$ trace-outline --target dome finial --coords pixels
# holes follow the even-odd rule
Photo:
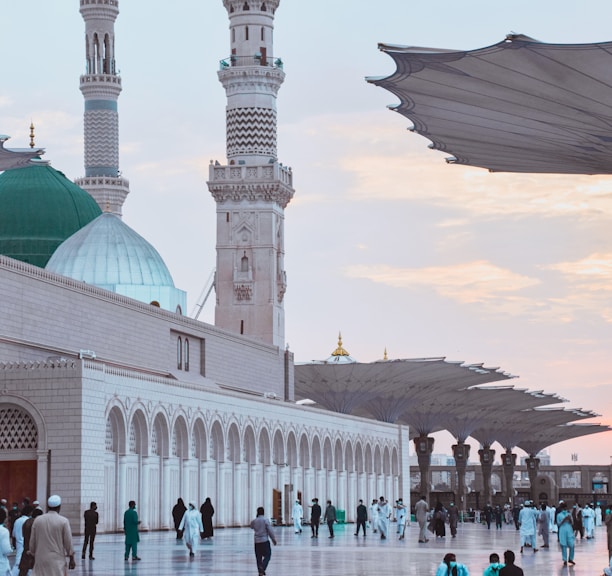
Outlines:
[[[385,346],[383,360],[387,361],[388,360],[388,356],[386,347]]]
[[[332,356],[349,356],[349,354],[342,346],[342,339],[341,332],[339,332],[338,341],[338,346],[334,352],[332,352]]]
[[[35,128],[33,123],[31,120],[30,129],[30,148],[32,148],[32,150],[35,146]]]

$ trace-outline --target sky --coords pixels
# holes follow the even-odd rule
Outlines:
[[[427,149],[428,140],[407,131],[409,121],[386,107],[398,103],[393,95],[364,81],[367,76],[387,76],[395,70],[392,59],[378,50],[378,42],[467,50],[495,44],[512,31],[553,43],[583,43],[612,40],[612,2],[601,0],[494,3],[485,0],[421,2],[402,0],[282,0],[276,13],[274,57],[282,58],[287,76],[278,96],[278,153],[280,162],[292,167],[295,196],[285,211],[287,290],[285,297],[286,339],[298,362],[327,358],[336,346],[339,331],[350,354],[362,363],[381,359],[386,348],[389,358],[442,357],[499,368],[516,376],[515,387],[556,393],[568,400],[565,407],[589,409],[602,415],[591,421],[612,425],[612,187],[611,177],[493,174],[481,169],[446,165],[443,154]],[[225,162],[225,93],[216,75],[220,60],[229,55],[228,17],[221,0],[121,1],[116,28],[116,59],[124,87],[120,99],[120,167],[132,190],[123,209],[124,221],[153,244],[165,260],[178,287],[187,291],[190,316],[215,264],[215,204],[206,187],[210,160]],[[45,159],[72,179],[83,176],[83,102],[78,79],[84,71],[84,25],[76,0],[22,0],[0,3],[0,71],[0,132],[13,136],[6,147],[27,147],[30,121],[36,125],[36,145],[46,148]],[[553,464],[570,464],[575,454],[579,464],[612,464],[611,434],[606,433],[558,444],[549,449]],[[434,452],[448,452],[452,440],[447,433],[438,433]],[[206,304],[199,319],[213,323],[213,297]]]

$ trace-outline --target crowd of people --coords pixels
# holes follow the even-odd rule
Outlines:
[[[26,498],[8,508],[6,500],[0,500],[0,576],[26,576],[34,569],[33,575],[64,576],[66,568],[75,568],[75,555],[69,521],[60,515],[61,497],[53,494],[47,501],[47,514],[37,501],[31,502]],[[529,549],[535,553],[541,548],[549,548],[551,534],[556,534],[564,566],[575,565],[575,542],[577,538],[593,539],[595,526],[606,525],[609,563],[603,570],[605,576],[612,576],[612,512],[608,507],[603,513],[599,506],[588,504],[582,507],[577,503],[570,506],[561,500],[555,508],[544,503],[538,505],[528,500],[512,510],[511,518],[520,534],[520,554]],[[400,540],[404,538],[409,509],[400,497],[392,507],[382,495],[367,507],[361,499],[357,507],[355,536],[366,536],[368,528],[383,540],[390,536],[391,522],[395,518],[396,532]],[[198,509],[192,501],[186,505],[179,497],[172,513],[177,540],[184,540],[190,557],[194,556],[199,540],[212,538],[214,509],[210,497]],[[456,537],[460,514],[452,501],[446,508],[440,501],[431,509],[423,495],[415,504],[414,511],[419,528],[418,543],[427,543],[427,530],[439,538],[445,538],[447,525],[452,537]],[[255,554],[259,576],[264,575],[271,557],[271,544],[277,544],[274,528],[260,506],[251,526],[254,532]],[[136,508],[136,502],[132,500],[124,513],[123,522],[125,537],[125,560],[139,561],[138,550],[140,520]],[[331,500],[327,500],[324,512],[316,497],[309,506],[312,538],[318,538],[319,526],[322,522],[328,526],[329,538],[334,538],[334,525],[338,520],[338,513]],[[515,564],[515,553],[506,549],[501,563],[498,553],[492,553],[483,576],[522,576],[523,570]],[[84,537],[81,557],[94,560],[94,545],[99,518],[95,501],[84,511]],[[455,554],[448,553],[436,570],[436,576],[468,576],[468,568],[457,561]],[[480,517],[489,530],[493,521],[500,530],[499,524],[508,523],[508,506],[503,509],[486,504]],[[291,514],[295,534],[301,534],[305,512],[298,498],[294,503]],[[12,567],[8,557],[14,553],[15,557]]]

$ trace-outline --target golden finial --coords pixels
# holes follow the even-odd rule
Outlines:
[[[341,334],[339,331],[338,341],[338,345],[337,349],[333,352],[332,351],[332,356],[349,356],[349,354],[342,346],[342,339]]]
[[[385,346],[383,360],[388,360],[387,350]]]
[[[110,212],[110,203],[108,200],[105,205],[104,213],[105,212],[107,213]]]
[[[30,127],[30,148],[34,148],[35,146],[35,139],[34,141],[35,135],[34,126],[33,122],[31,122]]]

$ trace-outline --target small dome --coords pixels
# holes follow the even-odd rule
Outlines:
[[[115,292],[148,303],[155,303],[170,311],[184,310],[186,302],[185,292],[175,288],[173,280],[163,260],[155,248],[114,214],[104,213],[73,235],[58,247],[46,266],[47,270]]]
[[[101,214],[101,210],[95,201],[88,193],[66,178],[64,174],[44,163],[2,172],[0,176],[0,253],[7,256],[42,267],[44,267],[55,250],[62,242]]]

